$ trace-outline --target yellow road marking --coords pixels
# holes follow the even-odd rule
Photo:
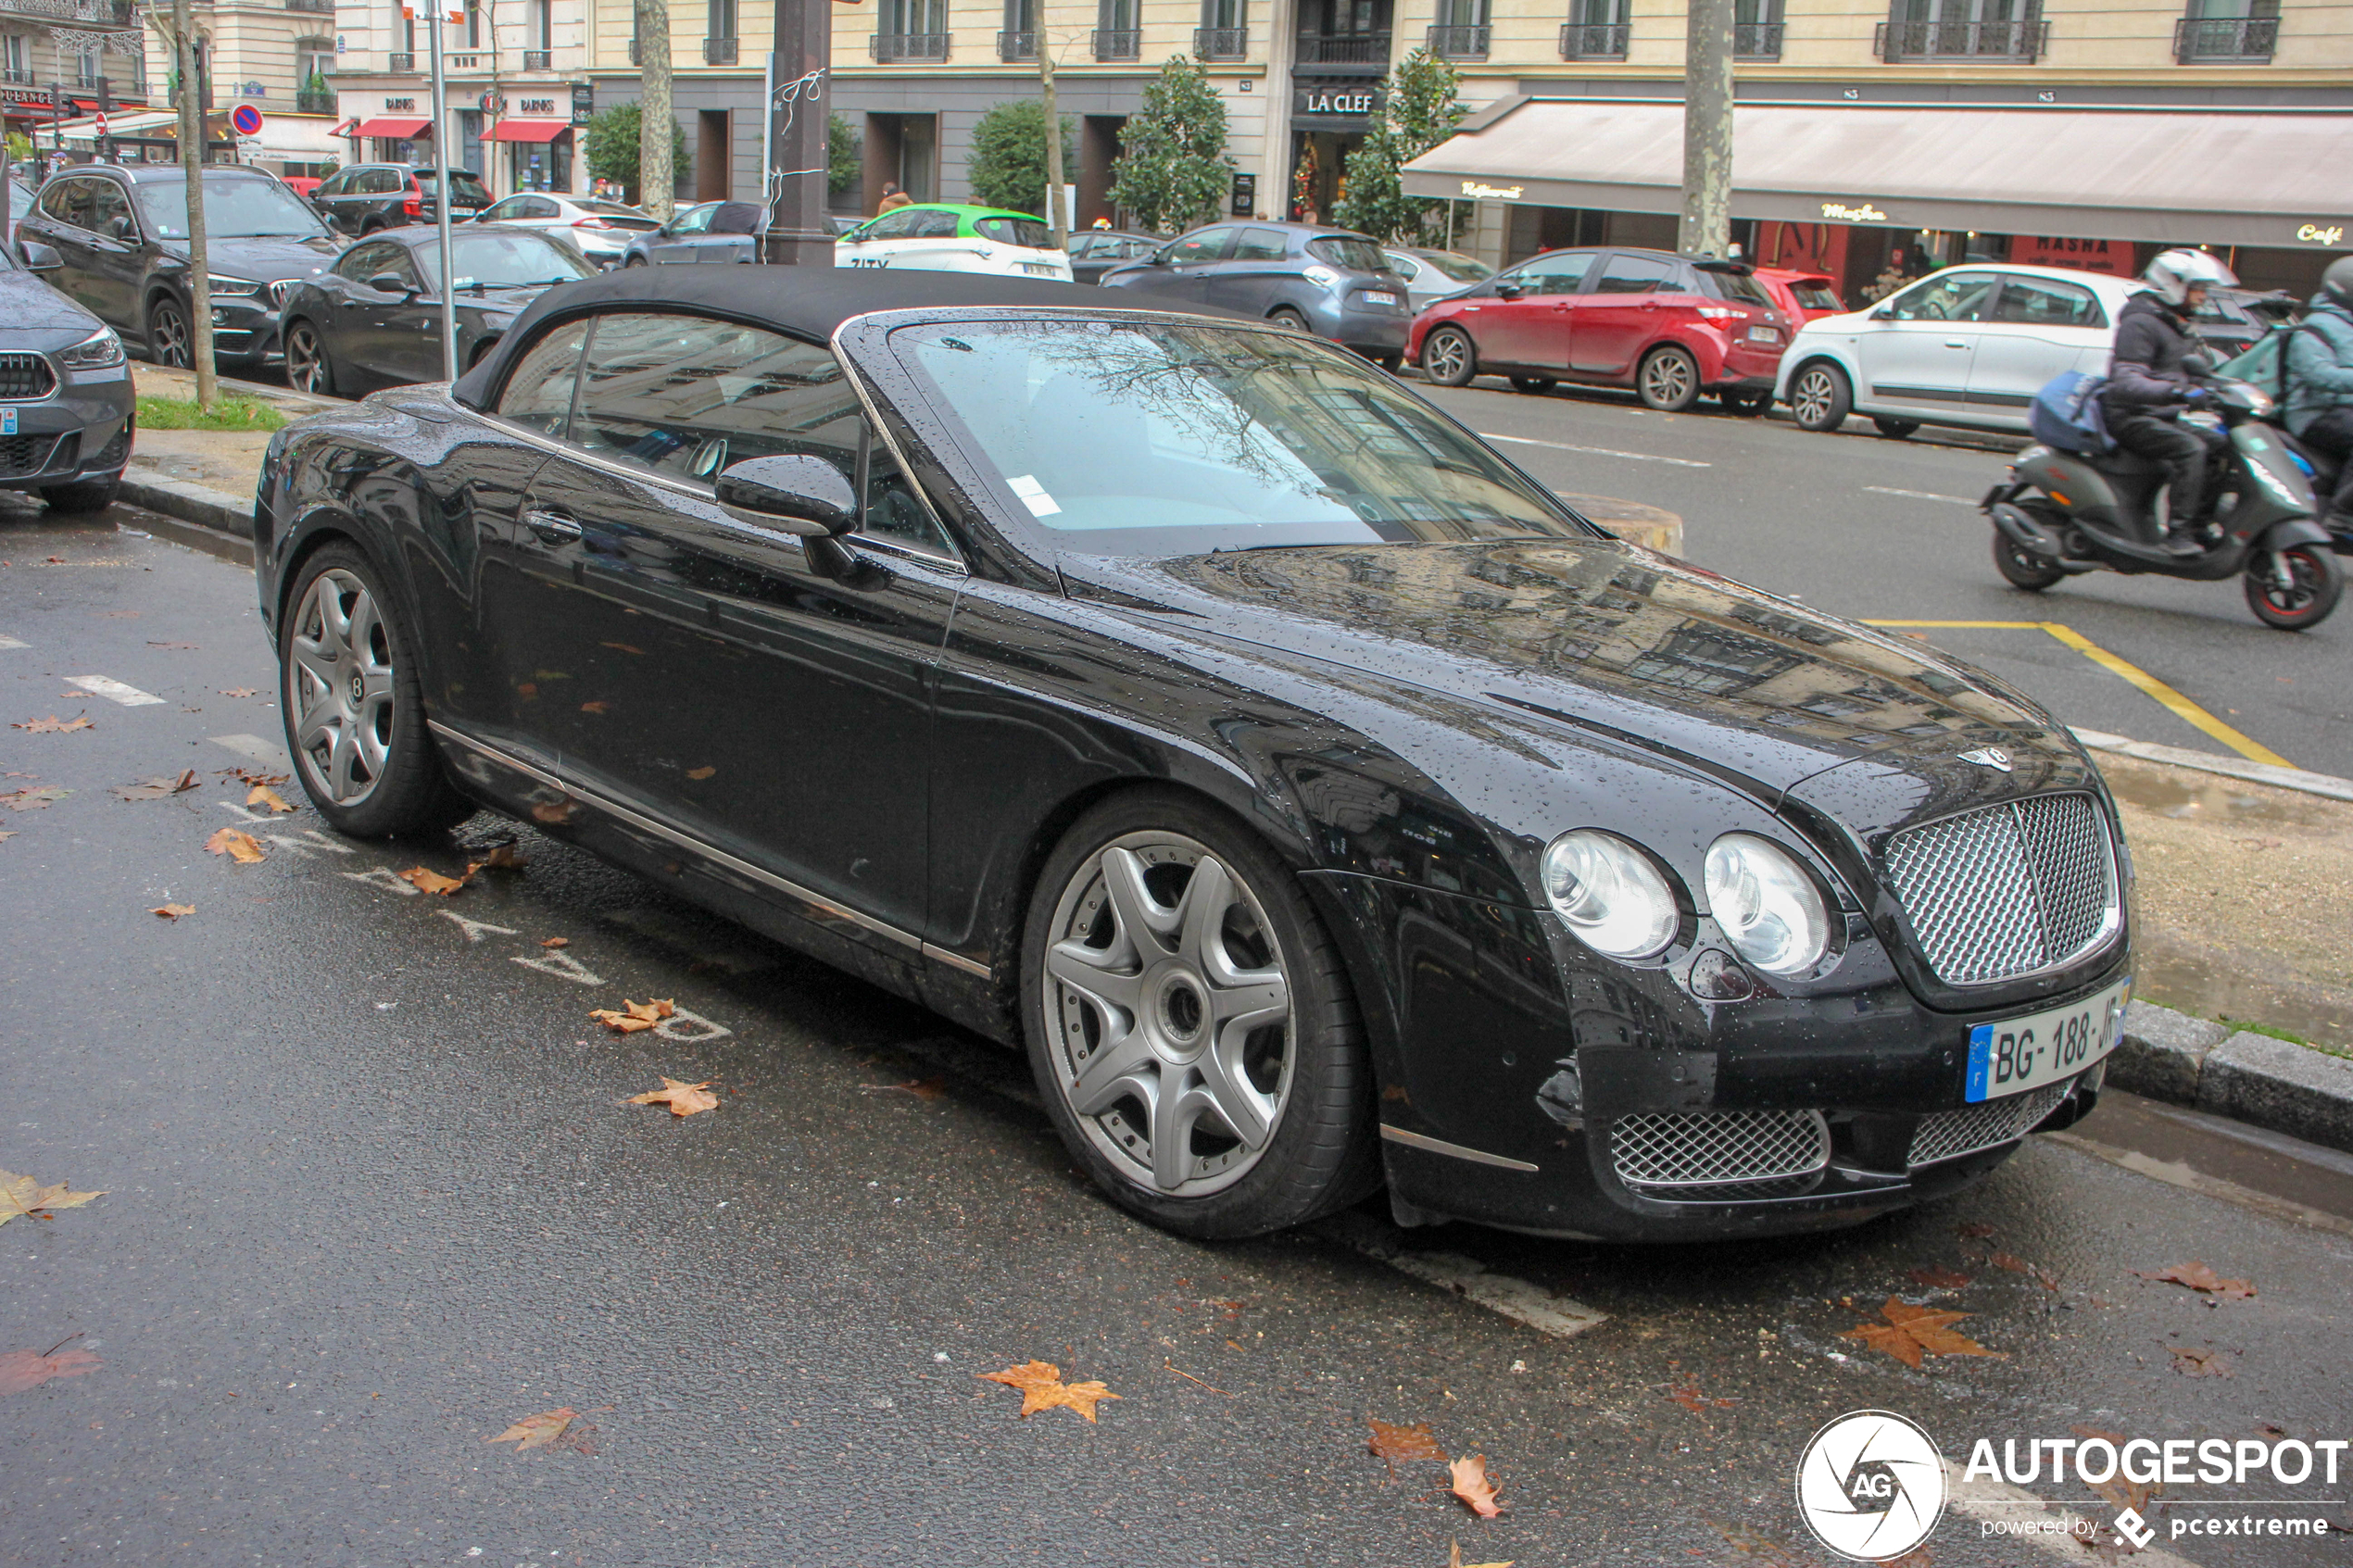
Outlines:
[[[1873,621],[1866,623],[1883,628],[2016,630],[2039,630],[2116,674],[2195,727],[2249,759],[2269,765],[2294,769],[2294,764],[2231,726],[2165,683],[2095,644],[2062,623],[2046,621]]]

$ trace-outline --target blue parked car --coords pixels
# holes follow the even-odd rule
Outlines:
[[[667,264],[755,262],[761,258],[761,244],[771,216],[765,207],[752,203],[724,201],[699,204],[681,210],[660,228],[633,237],[623,251],[621,265],[624,267]]]

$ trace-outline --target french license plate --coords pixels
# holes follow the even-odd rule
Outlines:
[[[1753,342],[1773,343],[1779,341],[1779,333],[1777,329],[1768,326],[1751,326],[1746,332],[1747,339]]]
[[[1051,278],[1060,276],[1059,270],[1050,264],[1022,263],[1022,270],[1026,274]]]
[[[1393,293],[1385,291],[1365,291],[1361,296],[1369,303],[1386,306],[1394,306],[1400,303],[1399,297]]]
[[[0,435],[14,435],[18,433],[18,411],[13,408],[0,408]]]
[[[2007,1021],[1975,1026],[1970,1032],[1965,1098],[1970,1104],[1999,1098],[2044,1086],[2074,1075],[2105,1058],[2117,1043],[2132,984],[2129,976],[2095,996],[2066,1006]]]

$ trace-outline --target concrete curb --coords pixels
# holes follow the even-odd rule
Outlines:
[[[123,472],[119,494],[123,500],[149,510],[198,524],[233,536],[250,538],[254,503],[250,495],[238,496],[197,483],[175,478],[134,461]]]
[[[2070,729],[2076,739],[2088,748],[2211,773],[2345,801],[2353,801],[2353,780],[2132,739],[2084,729]]]
[[[2137,999],[2129,1005],[2120,1042],[2108,1060],[2107,1082],[2131,1093],[2183,1105],[2338,1149],[2353,1152],[2353,1060],[2261,1035],[2239,1031]]]

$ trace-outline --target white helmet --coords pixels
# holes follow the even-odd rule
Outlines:
[[[2179,248],[2164,251],[2152,259],[2142,278],[2145,284],[2166,304],[2178,308],[2185,303],[2191,287],[2235,287],[2238,281],[2233,273],[2214,256],[2200,250]]]

